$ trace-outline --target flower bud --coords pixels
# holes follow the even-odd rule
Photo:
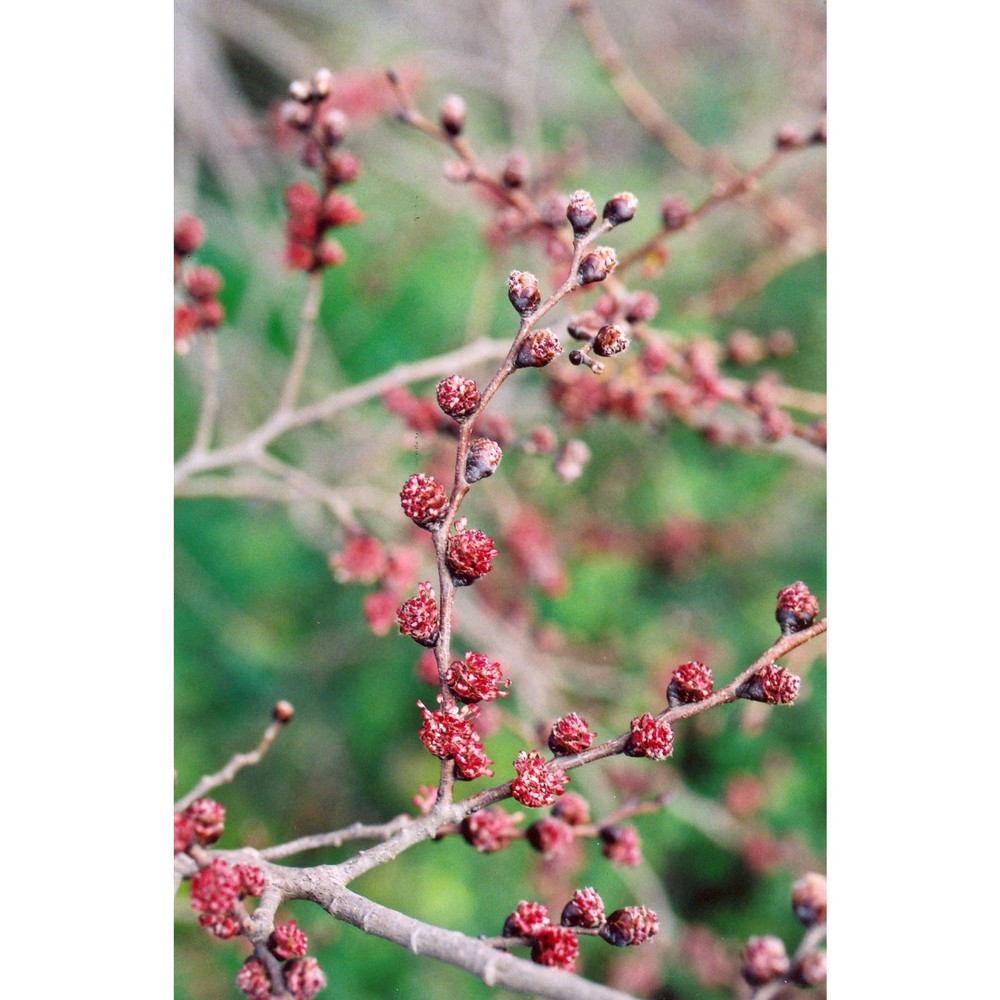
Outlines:
[[[667,196],[661,204],[661,216],[663,224],[665,230],[670,231],[680,230],[690,223],[691,211],[687,203],[683,198],[675,196]]]
[[[801,683],[801,678],[792,674],[785,668],[772,664],[763,668],[738,688],[736,693],[738,697],[770,704],[790,704],[794,702]]]
[[[776,149],[784,151],[795,149],[804,145],[804,139],[796,125],[786,124],[780,128],[775,137],[775,145]]]
[[[459,95],[450,95],[445,97],[440,106],[439,113],[441,126],[449,136],[456,137],[461,134],[465,124],[466,108],[464,100]]]
[[[792,886],[791,899],[793,911],[797,919],[807,926],[825,922],[827,914],[827,884],[826,877],[820,874],[811,872],[806,874]]]
[[[294,708],[291,703],[285,700],[281,700],[276,703],[272,712],[274,720],[284,724],[290,723],[294,716]]]
[[[629,342],[623,331],[615,325],[606,325],[601,327],[593,341],[593,352],[599,356],[608,357],[616,355],[627,349]]]
[[[312,84],[313,93],[320,98],[328,96],[332,91],[334,78],[332,72],[327,68],[321,68],[314,73]]]
[[[578,269],[578,280],[581,285],[603,281],[609,276],[617,265],[617,257],[613,248],[607,247],[598,247],[597,249],[589,253],[582,259]]]
[[[802,580],[780,590],[777,597],[776,619],[783,635],[790,635],[803,630],[813,623],[819,611],[819,603]]]
[[[511,303],[519,314],[523,316],[532,312],[536,309],[540,301],[540,293],[537,280],[533,274],[516,270],[511,272],[508,281],[508,296]]]
[[[745,980],[752,986],[760,986],[776,978],[787,975],[790,965],[784,944],[780,939],[772,935],[757,937],[751,937],[744,948],[742,974]]]
[[[596,206],[590,193],[582,189],[574,192],[570,197],[566,212],[567,217],[577,237],[585,235],[593,225],[597,218]]]
[[[203,244],[205,233],[203,222],[192,214],[184,214],[176,220],[174,234],[174,248],[176,255],[185,256],[197,250]]]
[[[827,980],[827,957],[825,951],[814,951],[804,956],[795,966],[792,971],[792,978],[794,982],[806,987],[822,984]]]
[[[515,152],[508,157],[502,172],[502,182],[509,188],[521,188],[527,179],[528,169],[528,163],[523,154]]]
[[[515,366],[519,368],[532,367],[543,367],[549,364],[562,350],[559,340],[548,328],[531,333],[522,343],[515,358]]]
[[[643,906],[634,906],[620,909],[609,915],[599,935],[610,944],[621,947],[640,945],[659,932],[658,915],[652,910]]]
[[[360,163],[356,155],[346,150],[342,150],[335,153],[328,158],[325,169],[325,177],[328,184],[335,185],[349,183],[355,180],[360,172]]]
[[[606,202],[603,211],[603,218],[613,226],[629,221],[634,217],[638,207],[638,200],[635,195],[630,192],[623,192],[615,195]]]
[[[444,378],[440,381],[436,389],[436,396],[438,404],[444,413],[458,420],[462,419],[472,413],[478,404],[480,397],[476,381],[456,375]]]
[[[312,98],[313,92],[311,85],[307,82],[303,80],[295,80],[289,86],[289,95],[296,101],[305,103]]]
[[[471,484],[490,476],[496,471],[502,457],[502,451],[499,445],[490,439],[482,437],[475,439],[471,442],[467,456],[464,476],[467,483]]]
[[[563,909],[560,922],[564,926],[571,926],[589,928],[599,928],[605,921],[605,915],[603,901],[594,888],[590,887],[574,891],[573,896]]]
[[[329,108],[322,116],[319,122],[319,132],[320,140],[325,146],[330,147],[336,146],[345,138],[348,128],[348,120],[344,112],[336,108]]]

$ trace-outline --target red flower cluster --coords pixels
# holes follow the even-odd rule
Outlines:
[[[637,866],[641,861],[641,850],[639,834],[635,827],[628,825],[614,825],[600,829],[600,835],[602,842],[601,854],[615,864],[626,866]]]
[[[286,987],[297,1000],[311,1000],[326,984],[327,980],[316,959],[312,957],[303,957],[293,959],[284,965],[284,976]]]
[[[536,821],[526,831],[526,837],[531,846],[548,858],[554,857],[568,850],[573,844],[575,837],[571,826],[558,818],[547,817]]]
[[[200,798],[192,803],[181,813],[175,813],[174,820],[175,844],[175,854],[185,850],[195,841],[205,846],[215,843],[221,836],[224,828],[225,810],[221,804],[209,798]]]
[[[709,697],[714,691],[712,671],[699,661],[692,661],[676,667],[667,689],[668,703],[673,707],[679,704],[699,702]]]
[[[672,754],[673,735],[672,728],[666,720],[654,717],[649,712],[631,720],[631,733],[624,749],[626,755],[634,757],[645,757],[657,760],[664,759]]]
[[[268,944],[271,951],[280,959],[286,959],[305,955],[307,948],[307,937],[303,931],[298,928],[294,919],[286,923],[276,926],[270,936]]]
[[[776,978],[787,975],[790,964],[784,944],[780,939],[772,935],[751,937],[744,948],[743,956],[742,975],[751,986],[760,986]]]
[[[481,853],[494,853],[507,847],[518,835],[517,820],[499,806],[493,806],[467,816],[460,823],[459,830],[464,839]]]
[[[459,712],[452,712],[442,709],[431,711],[418,700],[417,705],[421,710],[424,722],[419,734],[422,741],[430,753],[442,759],[454,758],[458,777],[462,780],[473,780],[480,777],[494,775],[489,768],[492,761],[487,758],[481,740],[473,728],[473,722],[479,710],[474,707],[465,707]]]
[[[508,937],[534,936],[546,926],[550,925],[547,908],[543,904],[531,901],[521,901],[510,915],[506,919],[503,930],[503,936]]]
[[[523,368],[529,367],[538,368],[548,365],[562,350],[559,339],[548,329],[542,329],[529,334],[519,347],[515,360],[516,367]]]
[[[804,876],[793,885],[791,897],[793,910],[797,919],[807,926],[826,921],[827,913],[827,881],[825,876],[812,872]]]
[[[240,926],[232,909],[241,897],[261,895],[264,885],[262,871],[255,866],[245,865],[230,866],[224,859],[214,858],[210,865],[200,870],[191,878],[191,908],[200,913],[199,924],[220,938],[230,938],[240,931]]]
[[[448,538],[446,553],[447,565],[457,586],[468,585],[491,571],[493,558],[498,554],[492,538],[479,530],[461,528]]]
[[[581,752],[592,745],[595,735],[589,730],[587,722],[575,712],[571,712],[554,723],[548,739],[548,745],[553,754],[562,755]]]
[[[197,250],[204,241],[204,226],[197,217],[189,214],[180,217],[175,223],[174,238],[174,276],[175,286],[179,281],[185,298],[185,302],[175,303],[174,335],[175,349],[182,354],[188,351],[190,338],[196,331],[213,329],[221,324],[224,317],[224,310],[217,297],[222,285],[222,278],[214,268],[204,266],[182,269],[182,259]]]
[[[801,683],[801,678],[776,664],[772,664],[763,668],[740,687],[737,692],[740,697],[770,704],[790,704],[794,702]]]
[[[438,404],[443,412],[457,420],[464,418],[474,411],[479,402],[480,397],[476,382],[457,375],[453,375],[440,380],[435,391]]]
[[[556,797],[563,794],[563,787],[570,779],[561,768],[549,770],[537,751],[528,752],[521,750],[513,763],[518,776],[513,781],[511,793],[516,800],[527,807],[538,807],[550,805],[554,802]]]
[[[644,906],[634,906],[617,910],[610,915],[599,933],[603,939],[616,946],[638,946],[656,934],[659,930],[658,917],[654,911]]]
[[[468,704],[484,701],[491,701],[508,695],[509,679],[505,683],[499,662],[492,662],[486,655],[468,650],[463,660],[455,660],[451,662],[446,675],[446,680],[456,698]],[[505,689],[501,690],[502,683]]]
[[[776,619],[783,635],[789,635],[802,630],[811,625],[819,612],[818,600],[812,595],[805,583],[799,581],[780,590],[777,597]]]
[[[594,888],[588,887],[576,891],[562,911],[561,922],[564,926],[572,926],[588,928],[598,928],[605,922],[604,904],[601,898]]]
[[[532,947],[531,958],[535,963],[565,970],[569,972],[573,972],[579,949],[577,935],[569,928],[550,924],[537,932]]]
[[[418,596],[405,601],[396,611],[396,620],[401,634],[409,636],[419,643],[429,647],[436,643],[439,629],[439,619],[434,590],[429,581],[418,584]]]

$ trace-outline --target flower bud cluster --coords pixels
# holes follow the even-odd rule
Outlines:
[[[575,712],[571,712],[554,723],[548,739],[548,745],[553,754],[562,755],[581,752],[591,746],[595,737],[594,733],[589,730],[587,722]]]
[[[424,722],[418,734],[429,752],[441,759],[451,759],[455,760],[456,776],[461,780],[470,780],[495,774],[489,767],[493,762],[486,757],[482,741],[473,728],[473,723],[478,714],[478,706],[466,706],[459,710],[441,708],[431,711],[418,700]]]
[[[459,831],[466,841],[482,853],[494,853],[503,849],[519,836],[518,818],[508,813],[500,806],[492,806],[464,817],[459,826]]]
[[[713,679],[711,670],[699,661],[692,661],[676,667],[666,690],[668,705],[672,708],[678,705],[703,701],[713,693]]]
[[[648,713],[631,720],[631,731],[624,749],[626,755],[634,757],[646,757],[650,759],[661,760],[671,755],[673,748],[673,732],[669,722],[661,718],[655,717]]]
[[[513,762],[517,775],[513,782],[511,792],[514,798],[524,806],[535,808],[554,804],[555,798],[563,794],[563,786],[571,780],[561,768],[548,768],[538,752],[521,750]]]
[[[238,901],[246,896],[258,896],[263,892],[264,882],[261,870],[255,866],[238,864],[233,866],[221,858],[214,858],[209,865],[200,869],[191,879],[190,903],[193,909],[199,913],[199,924],[213,934],[224,939],[230,938],[241,931],[240,917],[234,912]]]
[[[481,653],[468,651],[463,660],[452,660],[446,675],[446,681],[456,698],[466,704],[491,701],[509,694],[510,679],[504,680],[501,665],[497,662],[491,662],[490,658]]]
[[[207,266],[184,267],[184,259],[200,247],[204,240],[204,226],[198,218],[190,214],[180,216],[175,224],[174,237],[174,280],[183,297],[183,301],[175,303],[174,326],[174,342],[176,353],[183,354],[189,350],[191,337],[198,331],[207,331],[217,328],[224,320],[224,309],[217,297],[223,285],[221,277],[215,269]]]
[[[181,813],[174,813],[175,854],[188,850],[195,843],[204,846],[212,845],[220,838],[224,828],[225,816],[225,808],[213,799],[201,798],[193,802]]]

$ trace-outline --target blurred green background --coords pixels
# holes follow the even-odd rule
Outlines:
[[[517,329],[504,292],[511,268],[548,273],[537,245],[490,252],[482,238],[490,206],[441,175],[448,151],[393,120],[378,74],[391,63],[411,74],[421,108],[431,115],[444,94],[460,92],[469,105],[467,136],[487,164],[498,167],[511,147],[524,151],[533,167],[571,143],[582,151],[558,186],[588,188],[598,202],[625,188],[639,195],[640,214],[609,241],[626,252],[655,230],[664,194],[703,199],[711,182],[682,168],[625,113],[562,3],[316,4],[185,1],[176,6],[177,126],[176,212],[195,211],[206,221],[209,240],[196,259],[222,271],[227,322],[217,336],[223,370],[220,440],[233,441],[273,409],[295,334],[305,279],[280,267],[283,185],[307,177],[291,152],[273,149],[265,122],[290,81],[325,65],[355,81],[361,96],[347,143],[365,170],[350,192],[367,214],[364,224],[341,233],[348,263],[325,276],[317,352],[306,383],[306,399],[486,335],[509,339]],[[501,539],[514,509],[526,504],[543,517],[566,580],[559,593],[528,584],[503,549],[490,578],[458,594],[456,651],[481,648],[498,658],[515,680],[485,746],[502,781],[518,748],[540,745],[537,727],[570,710],[581,711],[602,738],[624,730],[635,713],[660,710],[670,670],[687,659],[703,659],[722,685],[774,641],[774,595],[781,586],[804,579],[826,609],[824,466],[809,448],[716,449],[676,421],[652,428],[605,416],[568,431],[546,397],[547,372],[528,372],[508,382],[494,404],[522,436],[539,422],[587,441],[593,456],[579,481],[562,483],[547,458],[510,448],[496,477],[473,491],[463,508],[473,524]],[[378,638],[365,626],[360,604],[372,587],[334,582],[326,558],[343,544],[342,530],[314,503],[182,497],[176,505],[176,793],[257,742],[277,698],[290,699],[298,713],[262,763],[215,793],[229,815],[221,847],[259,846],[409,811],[418,784],[436,782],[437,766],[418,741],[416,699],[434,696],[414,671],[420,648],[395,633]],[[523,841],[496,855],[480,855],[457,837],[420,845],[353,886],[381,903],[468,934],[496,934],[519,899],[539,899],[557,911],[574,887],[594,885],[609,908],[645,902],[660,911],[663,933],[640,950],[582,941],[580,971],[651,999],[736,996],[735,959],[749,934],[777,933],[792,951],[800,936],[788,902],[790,884],[807,869],[825,871],[825,664],[822,641],[807,645],[786,664],[804,679],[793,707],[730,706],[677,726],[674,756],[663,764],[622,758],[573,772],[570,789],[587,795],[598,818],[630,796],[674,793],[665,810],[636,818],[645,860],[637,870],[614,867],[588,842],[573,868],[546,862]],[[786,120],[812,127],[823,95],[823,7],[817,4],[657,3],[601,8],[634,71],[669,113],[705,145],[722,147],[745,167],[761,161]],[[748,206],[726,205],[673,243],[665,272],[630,284],[660,297],[655,327],[687,336],[792,330],[797,350],[772,366],[789,386],[824,391],[825,257],[813,246],[761,290],[719,316],[704,308],[705,292],[764,253],[775,237]],[[405,524],[395,496],[405,476],[441,460],[450,443],[419,437],[374,401],[322,427],[283,438],[274,452],[351,496],[364,527],[384,542],[422,546],[418,579],[433,579],[429,540]],[[331,984],[320,996],[429,998],[498,996],[465,973],[400,950],[299,904],[285,908],[304,928]],[[232,983],[246,947],[212,939],[196,925],[183,887],[177,901],[176,997],[194,1000],[238,994]],[[823,150],[811,149],[781,165],[763,184],[794,197],[822,222]],[[177,360],[176,451],[182,455],[191,439],[199,405],[199,351]],[[297,856],[291,864],[333,862],[352,853],[347,847]],[[662,532],[672,524],[688,542],[665,553]],[[411,388],[429,395],[433,380]]]

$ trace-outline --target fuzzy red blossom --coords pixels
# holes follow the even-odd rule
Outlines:
[[[424,722],[419,732],[420,738],[429,752],[442,759],[453,757],[460,746],[477,738],[472,724],[475,717],[475,710],[464,709],[459,712],[440,708],[435,710],[429,710],[419,699],[416,706],[420,707]]]
[[[553,806],[552,812],[553,816],[572,826],[584,825],[590,822],[590,810],[589,805],[583,797],[573,792],[566,792]]]
[[[470,584],[491,571],[493,558],[498,554],[491,537],[478,530],[462,528],[447,538],[446,563],[457,586]]]
[[[192,908],[210,919],[224,917],[228,915],[239,898],[242,884],[240,873],[221,858],[214,858],[211,864],[199,870],[191,879],[190,899]]]
[[[610,357],[621,353],[627,349],[629,342],[623,331],[617,326],[611,324],[602,326],[596,335],[593,342],[593,350],[595,354],[604,357]]]
[[[515,366],[521,368],[539,368],[548,365],[562,350],[559,339],[548,329],[542,329],[529,334],[522,343],[515,358]]]
[[[444,488],[431,476],[418,473],[408,477],[400,493],[400,499],[403,512],[420,527],[429,527],[440,521],[444,514],[448,501]]]
[[[454,759],[456,772],[455,777],[459,780],[473,780],[483,777],[492,777],[494,773],[490,766],[493,762],[487,756],[480,740],[476,738],[463,743],[455,750]]]
[[[526,830],[526,837],[531,846],[548,858],[556,856],[563,853],[571,847],[575,839],[572,827],[557,818],[547,817],[536,821]]]
[[[615,864],[633,867],[641,863],[641,846],[637,829],[630,825],[614,825],[600,829],[600,836],[602,841],[601,854]]]
[[[587,721],[573,711],[554,723],[548,739],[548,746],[553,753],[562,755],[581,752],[589,748],[593,742],[596,735],[589,730]]]
[[[351,582],[372,583],[380,577],[385,569],[386,556],[380,541],[372,536],[356,535],[349,539],[341,552],[331,553],[328,559],[328,564],[337,581],[341,583]]]
[[[384,392],[381,399],[387,410],[400,416],[411,430],[420,433],[433,433],[439,428],[441,419],[439,411],[432,401],[418,398],[404,386],[398,386]]]
[[[372,633],[377,636],[384,636],[388,633],[392,625],[396,620],[398,596],[394,592],[387,590],[378,590],[366,595],[362,602],[362,610],[365,621]]]
[[[327,226],[338,227],[356,224],[364,220],[366,214],[359,209],[350,197],[336,192],[331,192],[325,198],[322,206],[323,220]]]
[[[240,888],[241,896],[259,897],[263,892],[265,883],[263,873],[258,866],[244,864],[236,864],[235,869],[240,880]]]
[[[825,951],[815,951],[807,954],[796,964],[792,971],[792,977],[795,982],[806,987],[817,985],[825,982],[827,978],[827,957]]]
[[[327,980],[316,959],[312,957],[293,958],[284,966],[284,977],[287,988],[297,1000],[312,1000],[321,989],[326,986]]]
[[[188,305],[177,303],[175,307],[174,322],[174,339],[176,348],[182,353],[186,352],[189,346],[187,342],[192,335],[199,327],[199,314],[194,308]]]
[[[790,964],[783,941],[772,935],[751,937],[744,948],[742,974],[745,980],[752,986],[760,986],[776,978],[785,976],[789,973]]]
[[[270,936],[268,946],[275,955],[282,960],[305,955],[307,948],[307,937],[293,919],[286,923],[276,926]]]
[[[494,474],[502,458],[502,450],[496,442],[486,437],[477,437],[470,444],[467,456],[464,475],[465,481],[470,484],[477,482]]]
[[[210,934],[224,940],[231,939],[241,932],[241,925],[234,915],[230,914],[221,917],[211,913],[204,913],[199,916],[198,923]]]
[[[767,442],[775,442],[780,440],[792,431],[793,422],[790,416],[783,410],[776,408],[769,408],[762,411],[760,417],[761,435]]]
[[[186,292],[194,299],[198,301],[205,301],[213,299],[217,296],[222,286],[222,280],[220,274],[214,268],[203,266],[189,269],[184,275],[183,281]]]
[[[625,304],[625,310],[624,315],[627,322],[632,323],[647,322],[655,317],[659,309],[659,302],[656,296],[648,291],[642,290],[632,294]]]
[[[459,826],[459,830],[464,839],[481,853],[494,853],[507,847],[519,835],[517,819],[498,806],[493,806],[464,817]]]
[[[799,581],[780,590],[777,596],[776,619],[783,635],[790,635],[802,630],[812,624],[819,612],[819,601],[813,596],[804,582]]]
[[[563,787],[570,779],[561,768],[555,768],[550,771],[537,751],[530,752],[521,750],[513,763],[518,776],[513,781],[511,792],[514,798],[523,805],[530,807],[538,807],[550,805],[563,793]]]
[[[606,921],[603,901],[594,888],[588,887],[574,892],[573,896],[563,909],[561,917],[561,925],[568,926],[591,928],[599,927]]]
[[[436,390],[436,398],[439,406],[443,412],[457,420],[464,418],[474,411],[478,405],[480,397],[477,385],[474,380],[464,378],[458,375],[452,375],[441,380],[438,384]]]
[[[396,611],[396,620],[401,634],[409,636],[422,645],[433,646],[437,639],[439,628],[439,619],[434,590],[429,581],[418,584],[418,596],[405,601]]]
[[[419,811],[420,815],[428,815],[436,802],[438,790],[436,786],[430,785],[422,784],[418,786],[418,792],[413,796],[412,801]]]
[[[541,928],[536,935],[532,946],[531,957],[532,961],[538,964],[557,968],[570,972],[574,969],[579,950],[577,935],[569,928],[552,925]]]
[[[666,720],[654,717],[649,712],[631,720],[631,733],[624,749],[626,755],[634,757],[645,757],[656,760],[664,759],[672,754],[673,735],[672,728]]]
[[[187,807],[185,813],[192,822],[195,836],[199,842],[204,845],[212,844],[220,838],[224,828],[225,810],[221,804],[209,798],[200,798]]]
[[[540,903],[531,901],[521,901],[510,915],[506,919],[503,930],[503,937],[527,937],[534,936],[551,923],[548,914],[547,907]]]
[[[811,871],[793,884],[791,895],[792,907],[797,919],[807,926],[825,922],[827,917],[827,881],[825,876]]]
[[[174,233],[174,252],[179,256],[185,256],[192,253],[200,247],[204,241],[205,233],[204,226],[200,219],[191,214],[185,214],[176,219]]]
[[[509,694],[506,689],[501,690],[501,685],[509,688],[510,680],[504,681],[502,670],[498,662],[492,662],[486,655],[468,650],[463,660],[452,660],[446,675],[446,680],[456,698],[467,704],[485,701],[491,701]]]
[[[252,1000],[268,1000],[271,996],[271,983],[264,965],[259,959],[251,956],[242,965],[236,975],[236,984],[239,990]]]
[[[658,916],[654,911],[644,906],[633,906],[620,909],[609,915],[605,924],[601,929],[600,934],[607,942],[616,946],[638,946],[659,932]]]
[[[712,672],[705,664],[697,661],[692,661],[678,666],[674,671],[667,688],[668,704],[672,707],[681,704],[697,703],[704,700],[712,694],[714,689]]]
[[[194,824],[190,817],[184,813],[175,812],[174,817],[175,855],[185,851],[190,847],[195,837]]]
[[[801,678],[776,664],[772,664],[763,668],[740,687],[737,692],[739,697],[771,704],[790,704],[794,702],[801,683]]]

